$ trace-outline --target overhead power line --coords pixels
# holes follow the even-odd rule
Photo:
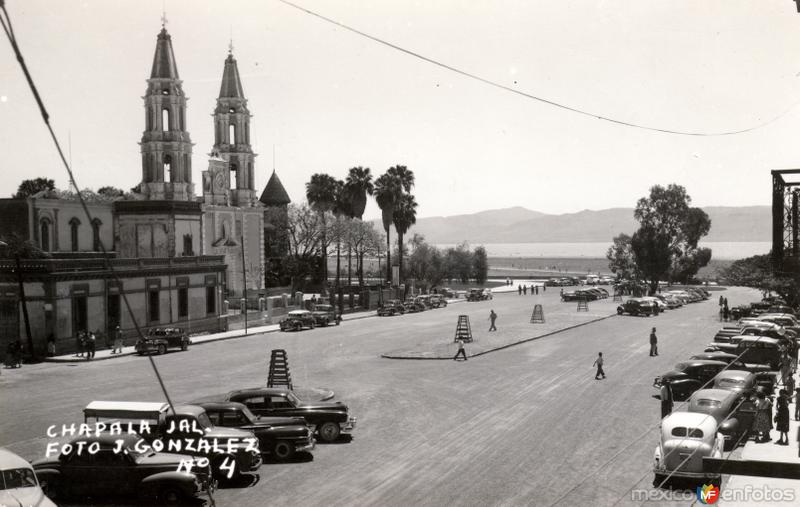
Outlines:
[[[735,135],[755,131],[771,124],[784,116],[796,106],[800,101],[796,101],[783,111],[767,121],[745,128],[711,132],[670,129],[635,123],[604,115],[595,113],[519,90],[473,73],[463,70],[374,36],[287,0],[276,0],[284,4],[339,27],[400,52],[468,78],[505,91],[561,109],[607,122],[627,127],[650,131],[683,136],[704,137],[717,137]]]

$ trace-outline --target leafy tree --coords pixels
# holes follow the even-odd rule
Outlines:
[[[445,253],[445,267],[448,280],[455,279],[463,283],[468,283],[472,274],[472,257],[467,243],[463,242],[454,248],[448,248]]]
[[[40,177],[39,178],[23,180],[20,184],[16,193],[11,197],[18,199],[22,199],[30,197],[42,191],[47,190],[51,191],[55,190],[54,180]]]
[[[679,280],[688,284],[692,278],[696,275],[700,268],[706,266],[710,261],[712,254],[711,248],[697,248],[684,255],[678,256],[674,259],[671,270],[671,279]]]
[[[474,249],[472,263],[472,267],[473,271],[472,276],[475,280],[477,284],[482,285],[486,282],[488,273],[488,258],[486,250],[484,246],[479,246]]]
[[[111,198],[121,197],[125,194],[123,190],[112,186],[105,186],[99,188],[97,192],[99,194]]]
[[[673,251],[670,245],[670,236],[666,233],[659,230],[649,225],[644,225],[637,230],[631,239],[631,246],[636,264],[638,270],[649,283],[651,293],[655,293],[659,282],[669,271],[671,264]]]
[[[631,241],[631,236],[622,233],[612,239],[613,242],[607,251],[606,257],[609,261],[609,269],[616,274],[618,278],[633,279],[636,273],[636,266]]]

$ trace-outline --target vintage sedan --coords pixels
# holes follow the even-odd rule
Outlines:
[[[225,401],[234,401],[246,405],[254,414],[262,416],[301,417],[305,419],[306,423],[314,428],[320,439],[326,442],[332,442],[337,440],[341,434],[348,434],[352,432],[356,423],[356,418],[349,416],[347,406],[341,402],[305,402],[301,400],[291,391],[286,389],[258,387],[233,391],[224,396]]]
[[[448,303],[447,300],[444,296],[437,294],[433,294],[429,296],[429,300],[432,308],[437,308],[446,307]]]
[[[405,308],[405,313],[414,313],[426,311],[426,307],[424,303],[416,298],[408,297],[403,304],[404,310]]]
[[[711,389],[702,389],[695,392],[690,398],[687,411],[712,415],[718,423],[718,430],[723,436],[725,440],[724,450],[729,451],[746,441],[754,420],[756,411],[754,402],[745,394],[735,391],[715,388]]]
[[[262,452],[269,452],[277,461],[287,461],[292,459],[296,452],[311,452],[315,446],[313,432],[302,417],[264,417],[253,414],[245,405],[235,402],[199,402],[195,404],[203,408],[214,426],[236,428],[252,432],[258,438]]]
[[[695,480],[699,482],[719,484],[721,479],[720,474],[709,474],[703,471],[703,457],[722,458],[724,445],[724,436],[717,431],[717,420],[703,413],[685,412],[674,412],[663,419],[661,423],[661,436],[660,441],[654,452],[654,487],[664,486],[668,477]]]
[[[405,308],[403,304],[400,300],[388,300],[381,306],[377,310],[377,316],[388,316],[401,315],[405,313]]]
[[[654,380],[654,387],[659,388],[665,383],[669,384],[675,400],[685,400],[695,391],[702,388],[708,383],[720,372],[727,367],[727,363],[720,361],[698,360],[690,360],[676,364],[674,369],[661,375]]]
[[[333,323],[338,326],[342,320],[341,316],[334,306],[329,304],[316,304],[311,312],[314,318],[316,325],[323,326],[327,326]]]
[[[51,499],[59,499],[68,496],[142,498],[162,504],[176,503],[214,490],[215,484],[211,478],[210,466],[188,455],[156,453],[139,436],[130,434],[114,435],[105,433],[98,436],[80,437],[72,440],[70,452],[36,461],[33,466],[45,492]],[[97,452],[91,453],[86,450],[95,443]]]
[[[0,505],[7,506],[19,506],[56,507],[56,504],[49,499],[42,490],[33,468],[27,461],[8,450],[0,448]]]
[[[189,338],[182,328],[154,328],[149,330],[148,334],[141,339],[139,339],[135,345],[136,352],[140,355],[151,353],[165,354],[168,349],[179,349],[185,351],[191,343]]]
[[[771,372],[753,372],[742,370],[727,370],[722,372],[715,378],[714,387],[742,393],[749,396],[753,395],[756,390],[760,389],[767,393],[771,393],[774,391],[776,380],[775,374]]]
[[[617,314],[620,315],[627,313],[633,316],[637,316],[641,315],[648,316],[652,315],[654,311],[654,304],[641,298],[630,298],[621,305],[617,306]]]
[[[305,328],[314,329],[316,324],[314,317],[310,311],[306,310],[293,310],[288,312],[287,317],[280,322],[280,331],[299,331]]]

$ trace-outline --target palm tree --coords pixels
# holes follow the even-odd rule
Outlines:
[[[350,168],[345,183],[346,188],[350,198],[351,210],[351,218],[357,218],[362,221],[367,202],[367,196],[373,194],[374,190],[373,178],[370,169],[359,166]],[[357,257],[357,272],[359,276],[359,280],[363,280],[363,265]],[[350,255],[351,249],[348,249],[348,280],[350,283]]]
[[[386,233],[387,249],[387,280],[391,281],[391,254],[390,229],[393,222],[393,217],[395,206],[402,191],[402,187],[398,179],[388,172],[377,178],[375,182],[374,194],[376,201],[382,212],[382,223]]]
[[[393,218],[394,225],[398,236],[399,270],[400,281],[403,280],[403,235],[407,233],[411,226],[416,223],[416,212],[417,204],[413,195],[409,194],[403,194],[399,200],[395,207]]]
[[[327,226],[325,218],[326,213],[332,211],[336,203],[336,192],[337,184],[335,178],[329,175],[321,173],[314,173],[306,185],[306,197],[310,207],[320,215],[322,223],[323,291],[327,285],[328,274],[327,243]]]
[[[401,187],[401,192],[410,193],[415,183],[415,177],[412,171],[405,166],[397,165],[387,169],[387,174],[388,174],[397,179]]]

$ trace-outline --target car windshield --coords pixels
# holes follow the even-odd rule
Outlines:
[[[678,371],[684,371],[689,367],[689,363],[679,363],[675,365],[675,370]]]
[[[717,408],[721,406],[721,401],[717,400],[707,399],[698,399],[696,403],[697,407],[702,408]]]
[[[743,379],[731,378],[722,378],[717,382],[721,386],[740,386],[745,384],[745,381]]]
[[[24,468],[20,468],[16,469],[2,470],[2,483],[0,483],[0,488],[5,489],[24,488],[37,486],[36,478],[32,469]]]

